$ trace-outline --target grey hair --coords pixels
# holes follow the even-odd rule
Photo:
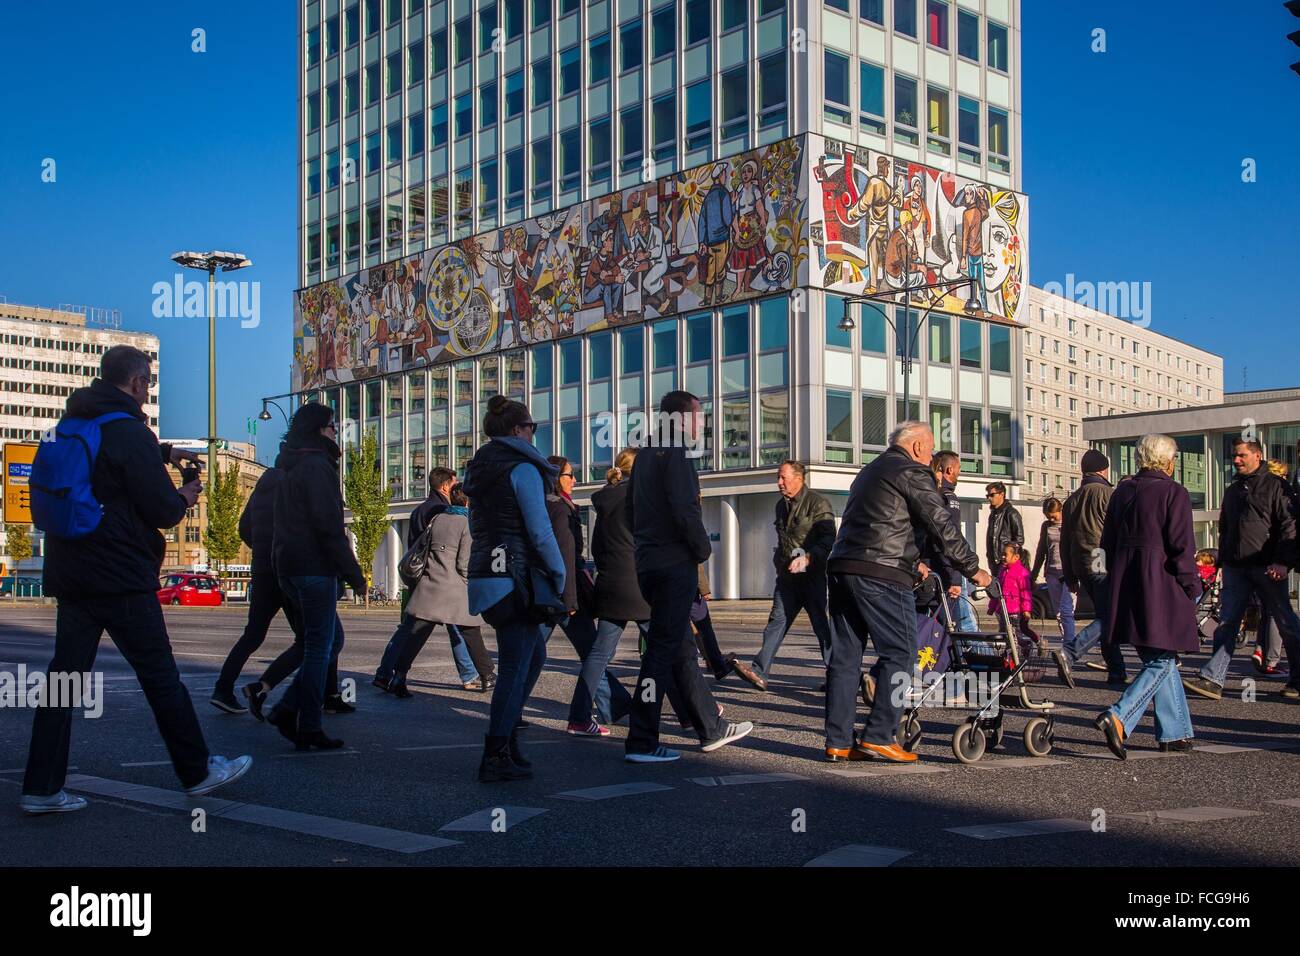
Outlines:
[[[931,433],[931,428],[927,423],[916,420],[908,420],[898,424],[890,434],[888,440],[890,446],[902,445],[922,435]]]
[[[1152,468],[1165,470],[1175,461],[1178,451],[1176,442],[1171,437],[1161,434],[1145,434],[1139,439],[1136,446],[1135,454],[1137,469]]]

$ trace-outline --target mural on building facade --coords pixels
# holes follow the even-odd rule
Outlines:
[[[813,283],[835,291],[869,295],[918,289],[909,295],[912,305],[993,320],[1017,321],[1027,279],[1026,243],[1027,197],[1010,190],[990,186],[939,169],[834,140],[810,137],[809,149],[813,177],[820,186],[821,202],[810,207]],[[917,288],[962,280],[966,283],[943,289]]]
[[[294,319],[294,391],[349,381],[432,363],[789,290],[807,282],[808,210],[803,137],[782,141],[432,250],[298,291]]]

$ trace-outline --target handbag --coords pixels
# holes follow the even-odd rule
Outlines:
[[[428,525],[399,561],[398,568],[399,577],[406,586],[413,589],[423,576],[427,566],[429,553],[431,549],[433,526],[439,516],[435,515]]]

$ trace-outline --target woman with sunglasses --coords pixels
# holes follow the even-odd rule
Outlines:
[[[276,491],[273,522],[273,562],[283,594],[292,604],[303,632],[303,658],[297,676],[267,717],[299,750],[341,748],[344,741],[328,737],[322,729],[322,707],[329,664],[343,638],[337,614],[340,577],[361,594],[367,585],[344,528],[344,505],[339,484],[339,449],[333,410],[319,403],[306,403],[294,414],[278,460],[285,474]]]
[[[558,470],[532,445],[537,426],[523,403],[498,395],[490,400],[482,428],[489,440],[480,446],[466,469],[463,488],[470,501],[469,613],[478,614],[496,631],[498,651],[497,683],[491,701],[489,725],[479,771],[480,782],[495,782],[532,777],[531,764],[520,750],[517,739],[522,713],[546,659],[545,639],[562,616],[566,571],[547,510],[545,495],[555,487]]]

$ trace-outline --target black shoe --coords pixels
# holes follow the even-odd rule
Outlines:
[[[263,689],[260,681],[243,686],[242,692],[248,703],[248,709],[252,716],[260,722],[264,722],[266,718],[263,712],[263,707],[267,697],[267,691]]]
[[[485,676],[481,676],[479,680],[477,689],[479,693],[487,693],[495,687],[497,680],[495,673],[491,673]]]
[[[388,692],[400,699],[408,699],[414,696],[407,688],[405,677],[401,676],[394,676],[390,681],[387,688]]]
[[[1057,667],[1058,676],[1062,682],[1071,689],[1075,689],[1076,683],[1071,672],[1070,665],[1064,653],[1060,650],[1055,650],[1051,652]]]
[[[1199,675],[1183,676],[1182,683],[1185,689],[1207,699],[1218,700],[1222,699],[1223,686]]]
[[[1094,721],[1094,726],[1100,731],[1105,733],[1107,745],[1113,754],[1121,760],[1127,760],[1125,745],[1125,731],[1117,718],[1109,710],[1101,713]]]
[[[532,768],[532,763],[522,753],[518,744],[518,732],[511,734],[509,739],[508,750],[511,761],[518,767],[528,770]]]
[[[300,733],[296,742],[296,750],[305,751],[313,747],[324,750],[337,749],[344,747],[344,740],[329,737],[321,730]]]
[[[1126,687],[1128,682],[1126,676],[1115,674],[1109,674],[1106,680],[1106,685],[1112,687]]]
[[[385,678],[378,674],[375,677],[372,681],[372,685],[386,693],[389,691],[389,688],[392,678],[390,677]]]
[[[822,682],[817,688],[817,693],[825,693],[828,686],[826,682]]]
[[[221,711],[231,714],[240,715],[247,712],[247,708],[240,704],[231,690],[220,690],[213,693],[210,702]]]
[[[297,713],[284,710],[277,706],[272,708],[267,717],[268,722],[275,726],[284,737],[296,745],[298,741],[297,720]]]
[[[350,714],[356,712],[356,707],[344,701],[341,695],[330,695],[325,698],[323,704],[323,712],[327,714],[338,715]]]
[[[510,755],[509,742],[508,738],[487,738],[478,773],[479,782],[500,782],[527,779],[532,776],[531,770],[515,764]]]
[[[1194,748],[1192,737],[1178,740],[1158,743],[1159,750],[1163,752],[1191,752]]]

